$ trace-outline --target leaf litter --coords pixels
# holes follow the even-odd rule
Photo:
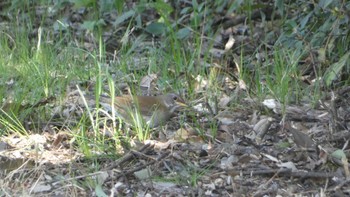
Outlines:
[[[216,72],[214,81],[220,86],[219,90],[210,93],[212,83],[208,77],[200,75],[193,77],[196,81],[195,92],[197,101],[189,101],[194,107],[168,122],[166,129],[160,127],[147,142],[141,143],[136,140],[131,148],[122,146],[119,159],[104,158],[105,151],[96,151],[96,155],[102,156],[92,161],[74,148],[75,137],[70,130],[87,110],[96,108],[95,100],[89,99],[87,106],[82,104],[75,91],[69,92],[63,105],[46,98],[33,105],[35,109],[44,106],[58,122],[52,120],[45,125],[42,134],[31,134],[26,136],[8,135],[0,137],[1,149],[1,187],[8,189],[18,186],[29,194],[38,195],[64,195],[75,184],[83,180],[93,180],[98,184],[76,189],[74,195],[149,196],[155,195],[170,196],[270,196],[313,195],[336,194],[349,188],[348,140],[349,88],[346,87],[334,92],[325,92],[326,97],[320,99],[320,103],[315,107],[311,107],[310,103],[282,105],[279,101],[269,99],[262,102],[247,91],[248,85],[240,79],[235,78],[240,72],[240,61],[234,59],[230,66],[216,70],[209,64],[209,72]],[[223,29],[218,37],[218,43],[209,49],[215,59],[222,61],[229,52],[238,53],[243,42],[245,51],[254,51],[257,45],[248,34],[249,28],[243,24],[247,17],[243,16],[232,18],[225,16],[223,20]],[[82,24],[85,10],[76,11],[68,6],[62,11],[69,15],[64,24],[76,30],[76,36],[81,36],[86,30]],[[159,89],[157,83],[159,73],[150,73],[142,78],[140,85],[143,94],[157,94]],[[122,28],[115,33],[125,31],[125,23],[136,13],[130,10],[117,19],[112,13],[104,19],[109,23]],[[97,43],[94,37],[85,34],[84,48],[91,51]],[[257,29],[261,30],[262,24],[258,12],[254,12],[251,19]],[[345,55],[335,74],[330,72],[325,82],[331,83],[344,65]],[[23,183],[8,184],[24,174]],[[107,49],[113,53],[120,45],[108,45]],[[255,30],[254,38],[266,36],[261,31]],[[126,91],[128,82],[133,80],[122,81],[121,90]],[[110,130],[110,124],[104,124],[100,131]],[[259,55],[255,63],[264,63],[264,58]],[[271,10],[263,10],[269,19]],[[87,88],[84,95],[95,91]],[[131,64],[137,67],[129,69],[144,69],[136,64]],[[166,32],[166,26],[162,27],[162,35]],[[98,168],[94,168],[93,164],[99,164]],[[103,92],[108,92],[105,86]]]

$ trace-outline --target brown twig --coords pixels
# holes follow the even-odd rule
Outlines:
[[[117,167],[121,165],[121,164],[126,162],[130,160],[134,157],[135,153],[134,151],[130,151],[121,158],[118,160],[113,164],[106,169],[108,170],[112,170],[112,169]],[[146,144],[137,151],[139,152],[144,152],[149,149],[154,147],[150,144]]]
[[[170,153],[171,152],[168,152],[161,154],[158,158],[152,161],[137,167],[127,171],[121,173],[116,176],[116,179],[120,178],[120,177],[129,175],[135,172],[145,168],[148,166],[152,165],[162,160],[167,157]]]
[[[299,171],[293,172],[289,169],[276,169],[278,170],[273,169],[271,170],[261,170],[243,171],[242,174],[245,175],[273,175],[277,173],[282,176],[296,177],[303,178],[330,178],[335,177],[338,175],[334,173],[322,172],[313,172]]]

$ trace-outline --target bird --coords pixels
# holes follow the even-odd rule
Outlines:
[[[112,104],[114,107],[115,115],[122,119],[125,122],[132,125],[137,121],[138,114],[140,114],[144,121],[150,128],[154,128],[159,126],[163,124],[173,116],[175,111],[181,108],[187,107],[187,105],[183,99],[177,94],[173,93],[167,93],[169,94],[154,96],[133,96],[127,95],[121,96],[117,96],[112,99],[109,97],[101,96],[99,102],[103,108],[108,109],[110,112],[112,109]]]

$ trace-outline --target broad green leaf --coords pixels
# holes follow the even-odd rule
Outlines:
[[[274,6],[278,9],[276,10],[280,13],[278,14],[281,14],[283,17],[285,8],[284,4],[284,0],[276,0],[274,4],[276,5]]]
[[[100,12],[109,12],[114,9],[114,2],[111,0],[102,0],[104,1],[99,1],[99,6]]]
[[[182,9],[180,13],[180,15],[183,15],[188,13],[193,10],[192,9],[191,7],[186,7]]]
[[[134,16],[135,12],[134,10],[129,10],[131,11],[126,12],[119,16],[118,17],[113,23],[113,26],[116,27],[120,24],[124,22],[130,18]]]
[[[191,32],[190,29],[185,27],[186,28],[178,29],[180,30],[176,32],[176,37],[179,39],[183,39],[189,36]]]
[[[86,29],[92,31],[94,30],[94,28],[106,25],[105,21],[102,19],[95,21],[84,21],[84,22],[81,26],[81,28]]]
[[[332,153],[331,154],[332,157],[336,158],[341,160],[342,158],[346,158],[346,156],[344,152],[341,150],[339,149],[337,150]]]
[[[322,0],[319,2],[319,6],[323,9],[327,8],[333,1],[334,0]]]
[[[103,190],[101,185],[99,183],[97,186],[96,184],[95,190],[96,194],[95,192],[96,196],[101,197],[108,197],[108,196]]]
[[[94,30],[95,26],[97,23],[97,21],[84,21],[84,22],[81,26],[81,28],[86,29],[91,31]]]
[[[324,78],[325,82],[327,86],[331,85],[331,84],[337,77],[348,60],[349,58],[350,52],[347,52],[346,54],[341,57],[339,61],[331,65],[329,69],[327,71]]]
[[[56,20],[53,25],[53,27],[54,31],[58,31],[67,30],[69,26],[69,24],[66,19],[61,19],[63,20]]]
[[[300,28],[303,29],[304,29],[305,26],[308,22],[310,18],[310,17],[315,13],[311,12],[305,16],[300,22]]]
[[[146,27],[145,31],[149,33],[157,36],[158,35],[163,34],[161,33],[165,33],[166,29],[166,25],[163,23],[162,23],[155,22],[150,24]]]

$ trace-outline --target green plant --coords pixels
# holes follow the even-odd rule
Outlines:
[[[277,44],[294,50],[298,54],[302,56],[308,55],[311,56],[312,62],[314,65],[314,71],[317,76],[324,77],[323,81],[327,87],[331,87],[334,82],[344,80],[344,83],[348,83],[348,72],[350,65],[346,63],[349,57],[346,52],[347,52],[350,46],[344,44],[349,42],[349,30],[347,27],[349,23],[348,17],[345,13],[349,12],[350,3],[342,0],[332,1],[327,1],[324,0],[310,3],[304,2],[299,2],[296,6],[307,8],[300,15],[287,19],[284,24],[284,30],[278,39]],[[319,56],[313,55],[316,50]]]
[[[9,134],[14,132],[21,135],[25,135],[28,136],[29,134],[27,130],[24,127],[21,120],[19,120],[13,113],[12,115],[8,113],[1,109],[0,110],[0,126],[1,124],[3,128],[0,128],[1,130],[4,129],[6,130],[3,132]],[[2,133],[1,131],[0,135]]]

